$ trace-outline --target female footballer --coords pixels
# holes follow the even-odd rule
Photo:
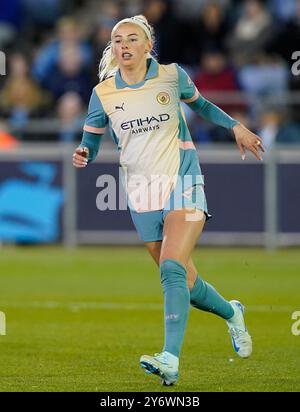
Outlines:
[[[142,355],[139,362],[147,373],[160,376],[163,384],[172,385],[178,381],[179,357],[188,318],[190,304],[198,309],[211,312],[223,318],[227,322],[234,349],[243,358],[250,357],[253,343],[244,323],[244,306],[238,301],[227,301],[209,284],[200,277],[191,257],[192,251],[203,229],[206,220],[209,216],[203,188],[204,184],[198,159],[180,102],[184,102],[195,112],[212,123],[232,129],[243,160],[248,149],[259,161],[264,150],[261,139],[202,96],[184,70],[175,63],[166,65],[160,65],[151,54],[154,41],[153,30],[143,15],[121,20],[114,27],[111,34],[111,40],[103,53],[99,68],[99,83],[93,90],[84,129],[82,142],[73,155],[73,165],[78,168],[83,168],[96,157],[105,128],[108,124],[112,136],[118,147],[130,212],[138,234],[159,267],[164,297],[164,331],[165,337],[163,351],[153,356]]]

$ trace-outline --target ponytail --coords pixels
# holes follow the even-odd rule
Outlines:
[[[98,75],[99,77],[99,81],[101,82],[107,78],[112,76],[117,72],[118,68],[118,66],[116,60],[113,55],[112,51],[111,40],[107,45],[103,52],[103,53],[99,66],[99,71]]]

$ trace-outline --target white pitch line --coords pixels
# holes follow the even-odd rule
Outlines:
[[[0,302],[0,308],[5,308],[44,309],[67,309],[73,311],[85,309],[90,310],[96,310],[100,309],[109,310],[121,310],[119,309],[128,310],[161,310],[163,306],[162,304],[147,303],[109,302],[70,302],[48,301],[34,301],[30,302],[23,303],[11,302]]]
[[[4,301],[0,302],[0,309],[12,308],[21,309],[64,309],[72,311],[89,310],[142,310],[157,311],[163,309],[163,304],[157,303],[141,303],[119,302],[84,302],[80,301],[76,302],[43,301],[35,301],[23,303]],[[279,313],[289,313],[300,309],[300,306],[284,305],[246,305],[246,312]]]

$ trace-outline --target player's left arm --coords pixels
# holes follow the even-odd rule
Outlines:
[[[258,160],[262,160],[260,151],[264,153],[264,149],[261,138],[249,130],[239,122],[230,116],[214,104],[206,99],[201,95],[193,82],[187,74],[181,67],[177,65],[178,73],[180,100],[184,102],[196,113],[203,118],[219,126],[232,130],[233,132],[243,160],[245,159],[245,149],[251,151]]]

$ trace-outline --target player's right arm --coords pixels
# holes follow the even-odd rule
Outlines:
[[[88,111],[83,130],[83,135],[82,140],[79,146],[75,151],[73,155],[73,165],[78,168],[86,167],[87,164],[95,159],[98,153],[105,129],[108,122],[108,118],[106,114],[103,109],[101,102],[94,88],[89,103]]]

